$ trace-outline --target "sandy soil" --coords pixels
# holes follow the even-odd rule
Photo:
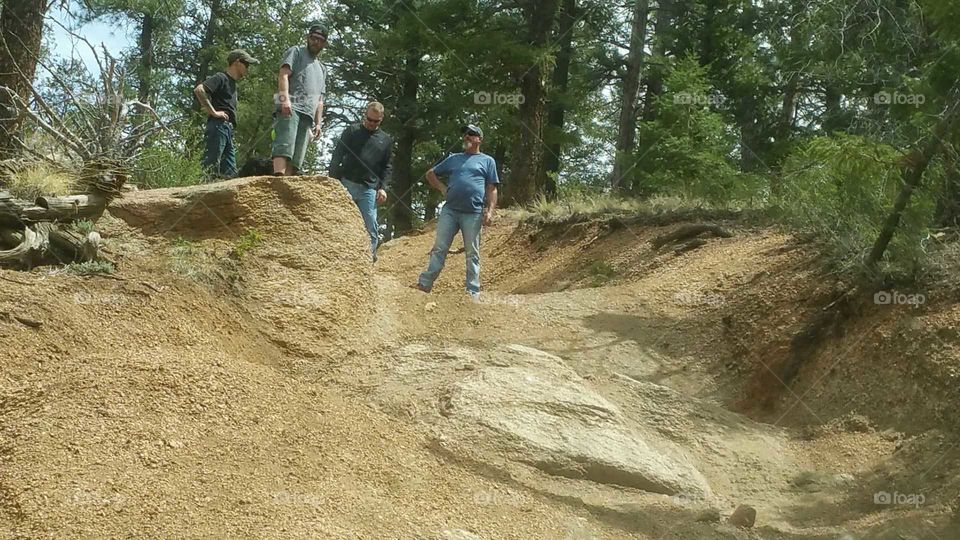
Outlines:
[[[426,260],[433,233],[399,239],[384,246],[376,267],[366,260],[360,216],[340,187],[321,178],[243,180],[199,190],[162,190],[130,196],[101,225],[120,269],[114,278],[78,277],[47,269],[28,273],[0,272],[0,538],[74,537],[429,538],[846,538],[957,538],[960,449],[956,429],[956,336],[948,332],[960,319],[946,299],[913,312],[869,308],[821,347],[787,386],[770,377],[788,357],[791,336],[835,287],[816,263],[815,248],[769,228],[725,223],[736,234],[683,254],[650,248],[649,240],[677,225],[610,227],[603,222],[537,229],[506,218],[484,231],[482,301],[472,303],[462,290],[463,254],[452,254],[433,294],[409,289]],[[396,380],[396,367],[411,345],[478,356],[500,344],[520,344],[555,354],[635,424],[683,451],[711,485],[709,502],[650,496],[622,486],[567,479],[442,444],[428,380]],[[758,511],[755,529],[739,529],[722,522],[741,503]],[[15,316],[44,323],[32,329]],[[928,335],[937,347],[917,346]]]

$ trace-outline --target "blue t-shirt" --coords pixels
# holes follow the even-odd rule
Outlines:
[[[447,183],[446,204],[453,210],[468,213],[482,213],[485,195],[485,185],[490,184],[499,184],[495,160],[491,156],[481,153],[474,154],[458,153],[449,156],[432,169],[437,176],[450,176]]]

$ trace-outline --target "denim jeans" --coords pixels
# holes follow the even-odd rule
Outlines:
[[[372,259],[376,260],[376,252],[379,242],[379,238],[377,218],[376,195],[376,190],[367,186],[366,184],[357,183],[346,179],[341,179],[341,183],[347,190],[359,209],[361,215],[366,229],[370,238]]]
[[[420,274],[418,281],[420,285],[429,290],[439,275],[444,266],[446,257],[453,240],[458,232],[462,232],[465,250],[466,270],[465,289],[472,294],[478,294],[480,290],[479,274],[480,270],[480,241],[482,222],[482,214],[459,212],[444,204],[437,222],[435,243],[430,253],[429,265],[426,271]]]
[[[235,150],[232,139],[233,135],[233,126],[229,122],[214,118],[208,118],[205,130],[205,151],[201,164],[208,174],[208,181],[218,178],[230,178],[236,175],[237,169]]]

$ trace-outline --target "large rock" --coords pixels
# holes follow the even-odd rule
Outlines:
[[[444,404],[444,414],[455,421],[478,424],[517,460],[525,462],[551,474],[634,488],[669,495],[683,494],[688,497],[705,498],[709,491],[705,480],[699,472],[680,455],[667,456],[648,443],[650,437],[630,427],[617,407],[592,389],[558,357],[528,347],[511,346],[499,349],[499,365],[483,367],[452,384]]]

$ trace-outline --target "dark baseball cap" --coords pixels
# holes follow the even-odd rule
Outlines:
[[[249,53],[242,49],[235,49],[230,52],[227,57],[227,61],[228,65],[232,65],[235,61],[239,60],[247,64],[253,64],[255,65],[260,63],[258,59],[253,58]]]
[[[472,132],[477,134],[481,138],[483,138],[483,133],[481,129],[477,126],[473,124],[468,124],[461,127],[461,134],[464,134],[468,132]]]
[[[310,35],[318,35],[322,37],[326,40],[328,36],[328,33],[326,29],[320,25],[315,24],[310,26],[308,33]]]

